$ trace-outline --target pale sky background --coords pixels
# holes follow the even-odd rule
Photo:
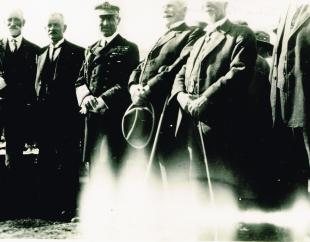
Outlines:
[[[22,8],[26,19],[26,24],[23,31],[25,37],[37,44],[41,46],[48,44],[47,34],[44,28],[46,24],[47,15],[51,12],[55,11],[59,11],[63,13],[68,27],[65,37],[70,41],[85,47],[95,42],[100,36],[98,25],[93,9],[99,0],[1,0],[0,19],[0,36],[6,35],[5,16],[9,9],[16,7]],[[118,3],[121,8],[121,23],[119,29],[122,34],[128,39],[138,44],[139,48],[145,51],[151,47],[164,30],[163,23],[161,17],[161,0],[111,0],[110,2]],[[228,10],[228,17],[233,20],[241,19],[247,21],[252,29],[261,29],[270,32],[277,24],[281,10],[285,5],[286,0],[230,0]],[[189,9],[187,19],[190,23],[200,18],[200,13],[199,0],[188,0],[189,4]]]

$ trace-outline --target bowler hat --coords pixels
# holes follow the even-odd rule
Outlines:
[[[133,147],[137,149],[141,149],[148,145],[151,139],[154,129],[155,118],[154,109],[151,103],[141,106],[131,104],[128,108],[123,116],[122,121],[122,132],[124,137],[129,144]]]
[[[96,6],[95,9],[97,11],[98,15],[102,16],[103,15],[117,15],[119,14],[119,10],[120,10],[118,6],[110,4],[109,2],[103,2],[103,3]]]
[[[267,33],[263,31],[256,31],[255,34],[257,42],[258,47],[259,46],[263,46],[261,47],[266,48],[267,51],[271,51],[271,53],[273,49],[273,45],[270,42],[270,35]]]

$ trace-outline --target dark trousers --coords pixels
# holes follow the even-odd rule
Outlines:
[[[78,126],[79,119],[75,120],[66,116],[62,113],[57,114],[51,107],[42,105],[40,109],[41,111],[38,120],[38,140],[39,154],[38,158],[39,180],[39,204],[38,206],[43,216],[52,217],[50,218],[57,217],[63,211],[75,211],[77,205],[77,201],[79,188],[79,172],[81,156],[79,141],[80,143],[79,130],[74,128]]]
[[[6,217],[14,217],[27,216],[33,214],[36,194],[36,176],[35,157],[30,155],[26,156],[23,156],[23,152],[26,136],[26,130],[30,130],[27,121],[28,119],[26,105],[19,103],[11,103],[7,101],[1,100],[0,105],[0,128],[2,132],[3,130],[6,143],[6,150],[3,164],[1,165],[2,171],[1,178],[2,194],[3,212]]]
[[[83,158],[84,162],[88,162],[92,166],[96,160],[102,160],[103,158],[107,159],[104,162],[110,170],[113,175],[117,178],[122,169],[124,161],[124,156],[126,149],[126,144],[121,132],[120,118],[116,118],[110,117],[106,115],[94,114],[89,114],[85,120],[84,151]]]
[[[275,143],[274,145],[275,149],[275,156],[277,160],[278,164],[278,168],[277,174],[280,179],[287,183],[287,189],[293,192],[300,190],[306,193],[308,179],[310,178],[310,145],[309,141],[310,137],[310,131],[306,128],[293,128],[281,126],[274,127]]]

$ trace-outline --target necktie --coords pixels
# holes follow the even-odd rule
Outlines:
[[[56,47],[52,46],[50,48],[50,53],[49,57],[52,62],[54,58],[53,59],[54,56],[55,48]]]
[[[55,54],[57,53],[55,53],[58,48],[60,48],[60,46],[54,47],[53,44],[50,48],[50,52],[49,57],[51,61],[54,61],[56,58]]]
[[[16,39],[12,39],[11,41],[12,45],[12,51],[11,49],[12,53],[13,53],[17,51],[17,43]]]

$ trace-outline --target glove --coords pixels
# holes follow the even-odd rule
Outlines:
[[[96,109],[90,110],[95,113],[104,114],[105,112],[108,108],[107,103],[106,105],[105,101],[100,97],[95,98],[97,99],[97,104],[95,108]]]
[[[5,81],[1,76],[0,79],[0,90],[4,89],[6,86],[7,85]]]
[[[208,99],[206,97],[202,96],[201,96],[197,98],[189,101],[188,106],[188,113],[193,117],[197,119],[201,118],[200,117],[200,114],[204,111],[207,104]]]
[[[142,105],[146,103],[149,95],[150,93],[150,87],[147,85],[143,87],[142,85],[138,84],[131,86],[129,91],[131,96],[131,101],[132,99],[133,104],[138,105]]]

